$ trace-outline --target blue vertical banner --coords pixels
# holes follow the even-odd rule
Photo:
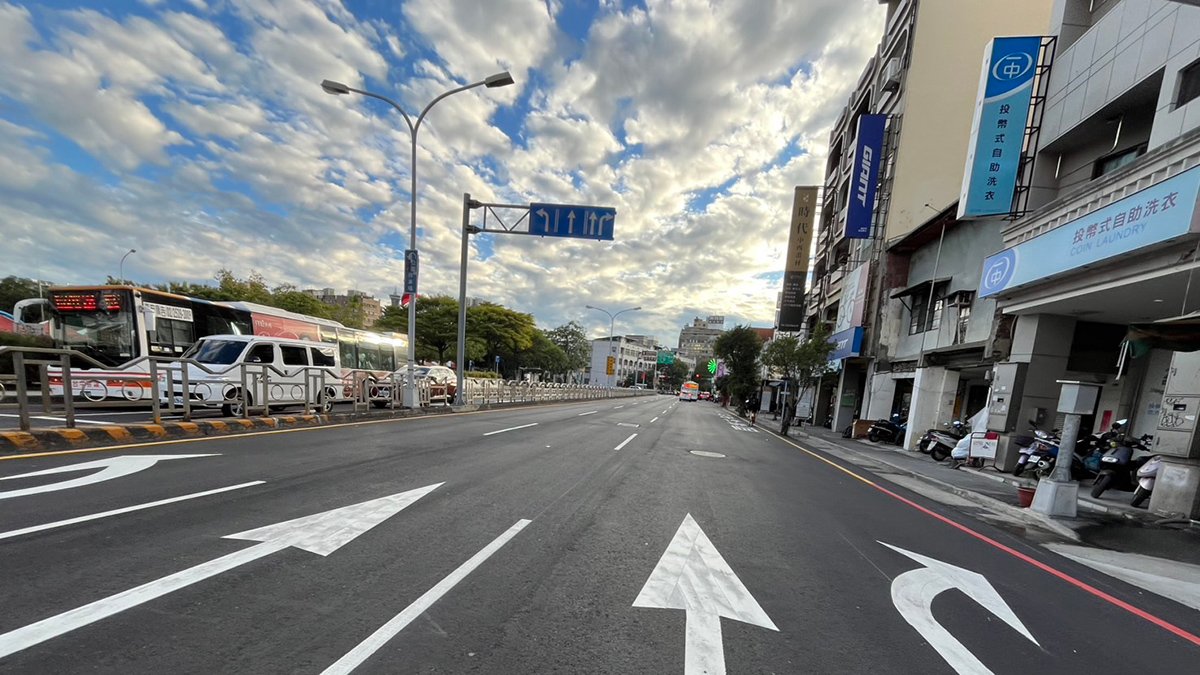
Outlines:
[[[882,160],[882,152],[886,115],[862,115],[859,119],[851,187],[846,224],[845,237],[865,239],[871,237],[871,231],[880,164]]]
[[[1035,77],[1043,38],[1039,36],[995,37],[985,50],[979,90],[969,143],[958,213],[960,219],[1006,214],[1011,212]]]

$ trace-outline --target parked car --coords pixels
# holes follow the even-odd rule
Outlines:
[[[425,380],[429,381],[431,391],[430,400],[443,402],[448,404],[452,402],[456,394],[457,388],[457,375],[453,370],[445,366],[431,365],[421,365],[414,368],[415,379],[419,382]],[[406,381],[407,373],[407,367],[402,367],[394,372],[395,380],[398,386],[403,386]],[[386,399],[372,402],[377,407],[385,407],[390,403]]]

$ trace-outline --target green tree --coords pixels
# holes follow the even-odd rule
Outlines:
[[[660,385],[668,387],[672,389],[679,389],[683,383],[689,380],[693,374],[689,366],[677,358],[670,365],[660,368]]]
[[[330,307],[311,295],[300,291],[290,284],[286,284],[276,287],[273,292],[270,305],[289,311],[316,317],[329,318],[331,314]]]
[[[762,351],[762,340],[750,326],[740,325],[721,334],[714,344],[714,353],[725,361],[727,372],[726,378],[718,378],[717,386],[724,393],[729,393],[739,404],[758,389],[759,379],[759,357]]]
[[[588,365],[590,358],[590,345],[583,326],[576,321],[572,320],[547,332],[547,337],[563,350],[566,360],[565,368],[563,372],[570,373],[581,371]]]
[[[829,356],[835,346],[829,341],[830,333],[825,324],[818,324],[817,328],[803,341],[794,336],[789,336],[777,338],[763,350],[763,363],[770,368],[796,383],[796,401],[801,400],[810,388],[816,385],[820,378],[829,371]]]
[[[536,328],[532,315],[518,312],[493,303],[484,303],[467,309],[467,331],[469,340],[478,340],[486,346],[486,357],[489,364],[493,363],[495,356],[501,356],[501,366],[504,373],[515,375],[516,368],[515,357],[519,352],[529,349],[533,344]]]
[[[567,370],[567,356],[565,351],[551,340],[545,332],[539,329],[535,329],[531,346],[515,354],[515,367],[519,369],[538,369],[547,376],[551,378],[565,374]]]
[[[11,312],[18,301],[26,299],[39,297],[39,285],[35,280],[10,275],[0,280],[0,311]],[[43,288],[50,285],[43,282]]]
[[[458,301],[450,296],[436,296],[422,297],[418,296],[416,308],[416,331],[418,358],[435,360],[440,363],[454,359],[457,349]],[[403,333],[407,333],[408,323],[408,309],[400,307],[388,307],[379,321],[374,325],[378,329],[385,329]],[[468,342],[468,352],[472,351]]]

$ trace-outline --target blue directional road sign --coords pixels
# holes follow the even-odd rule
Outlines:
[[[613,240],[614,226],[616,210],[609,207],[530,203],[530,234],[543,236]]]

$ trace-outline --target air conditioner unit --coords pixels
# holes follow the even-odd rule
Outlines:
[[[900,88],[901,68],[901,64],[899,58],[891,58],[885,63],[882,74],[882,89],[885,91],[896,91]]]

